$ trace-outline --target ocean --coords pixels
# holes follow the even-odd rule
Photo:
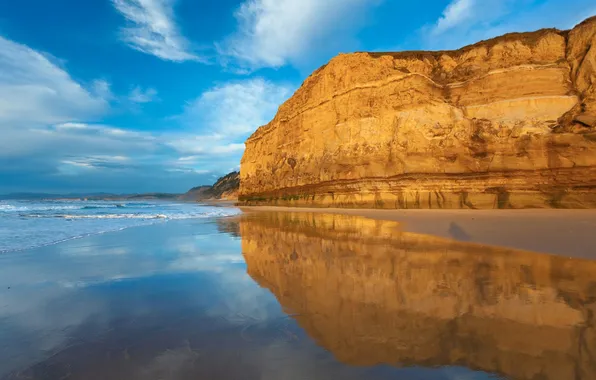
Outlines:
[[[156,201],[91,201],[69,200],[0,200],[0,253],[15,251],[58,243],[64,241],[102,233],[121,230],[131,227],[167,222],[173,220],[204,218],[233,215],[238,213],[238,209],[208,206],[191,203]]]

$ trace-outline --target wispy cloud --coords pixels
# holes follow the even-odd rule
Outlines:
[[[45,114],[44,104],[28,103],[29,107],[17,123],[10,107],[5,107],[9,112],[0,115],[0,127],[3,133],[0,146],[0,192],[8,192],[33,186],[53,191],[67,190],[120,191],[182,191],[197,185],[210,183],[228,168],[237,166],[244,147],[243,141],[250,133],[273,117],[279,104],[290,94],[289,88],[258,78],[250,80],[223,83],[206,91],[196,99],[188,103],[185,112],[176,120],[186,128],[178,132],[155,132],[127,129],[101,123],[91,123],[84,121],[96,107],[91,107],[86,115],[60,111],[58,118],[54,113]],[[86,93],[91,105],[103,105],[105,101],[94,97],[74,83],[80,91],[75,93],[79,97]],[[54,102],[55,107],[46,111],[69,110],[68,105]],[[2,79],[10,78],[14,80],[18,76],[0,75],[0,92],[2,88]],[[82,101],[78,98],[71,99],[67,97],[61,101]],[[3,100],[6,104],[11,97],[7,93]],[[34,115],[33,119],[24,119],[28,115]],[[71,121],[62,121],[68,117]]]
[[[60,161],[61,164],[58,169],[63,173],[68,174],[77,174],[77,172],[68,169],[68,166],[72,166],[85,169],[98,169],[121,170],[129,170],[138,168],[140,163],[129,160],[129,157],[123,156],[97,155],[93,156],[86,156],[74,157]]]
[[[83,161],[75,160],[62,160],[61,162],[62,164],[76,166],[91,169],[95,167],[89,163]]]
[[[196,166],[170,162],[178,155],[166,142],[174,136],[160,136],[155,134],[90,122],[101,118],[108,113],[111,101],[116,99],[111,90],[109,82],[102,80],[92,81],[86,86],[74,80],[67,72],[62,61],[47,54],[7,39],[0,36],[0,129],[2,133],[0,140],[0,192],[21,191],[25,189],[70,190],[78,189],[127,191],[150,190],[172,190],[172,186],[179,186],[178,192],[199,184],[211,182],[211,175],[200,171]],[[146,98],[154,95],[153,90],[140,90],[132,95]],[[173,172],[169,169],[180,169],[188,172]],[[121,159],[130,156],[130,160]]]
[[[108,81],[101,79],[92,82],[91,88],[91,92],[96,96],[105,100],[109,101],[115,98],[111,90],[111,85]]]
[[[244,143],[229,143],[229,136],[213,135],[194,136],[190,135],[182,135],[177,138],[171,140],[166,143],[181,154],[190,154],[193,156],[184,156],[179,162],[195,163],[207,160],[211,161],[218,156],[235,156],[241,154],[244,150]],[[234,160],[240,161],[239,157]]]
[[[167,145],[168,136],[161,136],[146,132],[136,132],[105,125],[89,125],[82,123],[65,123],[55,126],[28,128],[3,128],[3,135],[0,141],[0,192],[20,191],[31,188],[47,191],[112,191],[119,192],[156,191],[183,191],[196,185],[211,182],[210,177],[195,171],[201,168],[193,163],[175,162],[176,152]],[[181,169],[176,173],[172,169]]]
[[[324,49],[325,41],[339,41],[348,37],[360,24],[360,17],[366,8],[379,4],[379,0],[247,0],[240,5],[235,14],[238,24],[236,33],[217,46],[219,53],[224,57],[242,67],[253,69],[263,67],[280,67],[289,62],[300,60],[318,49]],[[326,39],[333,34],[334,38]]]
[[[149,103],[158,100],[157,95],[157,90],[152,88],[148,88],[144,90],[138,86],[132,89],[128,97],[129,100],[135,103]]]
[[[90,129],[83,121],[102,117],[109,109],[109,100],[112,96],[108,83],[102,80],[92,81],[87,88],[73,79],[65,70],[59,60],[29,47],[0,37],[0,129],[2,133],[0,140],[0,184],[4,186],[18,186],[20,177],[33,181],[43,175],[55,173],[62,160],[68,160],[67,155],[97,153],[106,153],[124,146],[130,147],[129,143],[119,143],[118,139],[110,138],[113,129],[106,128],[102,134],[97,126]],[[93,134],[87,133],[94,128]]]
[[[507,21],[507,17],[511,12],[513,7],[517,7],[521,10],[525,6],[533,2],[533,0],[452,0],[446,7],[434,25],[427,25],[421,28],[421,47],[433,49],[456,49],[468,44],[484,39],[496,36],[491,35],[490,31]]]
[[[476,0],[453,0],[447,7],[437,22],[434,32],[436,34],[442,33],[458,25],[473,16],[473,10]]]
[[[213,134],[229,136],[237,136],[252,132],[258,127],[269,121],[275,114],[279,105],[290,96],[290,86],[277,84],[262,78],[256,78],[247,80],[226,82],[218,85],[204,92],[196,99],[187,104],[182,120],[191,126],[201,119],[202,126]]]
[[[68,122],[66,123],[56,124],[45,129],[46,132],[53,131],[68,131],[72,134],[77,134],[90,136],[91,135],[101,135],[119,138],[136,139],[139,141],[143,140],[148,141],[153,141],[157,139],[154,136],[145,132],[133,131],[100,124],[94,124],[78,122]]]
[[[272,119],[280,103],[291,94],[288,87],[259,78],[249,80],[225,82],[213,87],[186,104],[183,114],[167,122],[180,125],[176,131],[144,131],[134,125],[118,125],[100,121],[109,115],[111,105],[126,104],[141,104],[157,100],[157,91],[150,87],[131,87],[129,93],[115,94],[109,81],[102,79],[78,82],[67,72],[65,62],[21,44],[0,37],[0,177],[0,193],[34,188],[45,191],[164,191],[183,191],[193,186],[212,183],[212,175],[219,176],[228,168],[237,166],[244,147],[244,139],[258,127]],[[138,0],[147,9],[166,3],[153,0]],[[136,9],[132,1],[113,0],[117,4],[127,10]],[[178,160],[178,156],[197,156],[190,160]],[[157,22],[158,17],[147,17],[147,22]]]
[[[132,48],[141,52],[152,55],[164,60],[177,62],[190,61],[200,61],[204,60],[193,52],[189,42],[180,32],[174,18],[173,0],[111,0],[114,6],[127,20],[129,25],[122,29],[122,39]]]
[[[57,123],[82,118],[96,117],[108,109],[107,91],[104,83],[99,81],[94,82],[89,90],[72,79],[66,71],[48,59],[48,55],[34,50],[24,45],[0,37],[0,123],[11,122],[13,127],[23,123]]]
[[[431,49],[456,49],[466,45],[512,32],[524,32],[537,30],[541,28],[553,28],[568,29],[584,19],[593,15],[589,10],[596,11],[593,7],[593,0],[577,0],[572,2],[563,0],[554,0],[546,2],[540,2],[533,0],[453,0],[444,10],[435,23],[421,28],[420,35],[416,48]]]
[[[178,152],[182,156],[177,162],[189,165],[196,165],[213,171],[217,167],[236,167],[244,150],[244,140],[259,127],[267,123],[274,117],[278,107],[291,93],[290,86],[278,84],[261,78],[255,78],[246,80],[225,82],[214,87],[204,92],[198,97],[188,103],[183,114],[178,117],[178,121],[187,128],[183,134],[172,134],[161,137],[167,138],[164,143]]]

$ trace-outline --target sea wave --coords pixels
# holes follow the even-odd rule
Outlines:
[[[116,208],[124,208],[128,207],[124,204],[113,204],[108,205],[98,205],[84,206],[79,209],[83,210],[97,209]]]
[[[184,219],[203,218],[212,217],[231,216],[237,214],[234,212],[215,212],[208,212],[185,214],[146,214],[142,213],[128,214],[83,214],[79,215],[75,214],[21,214],[20,217],[31,218],[51,218],[74,219],[170,219],[175,220]]]
[[[41,205],[22,205],[0,204],[0,212],[21,212],[52,211],[77,210],[89,210],[112,209],[134,208],[143,209],[156,207],[157,205],[128,203],[120,203],[118,204],[104,204],[82,205],[57,205],[53,206]]]
[[[0,211],[18,212],[29,211],[50,211],[71,210],[75,210],[80,209],[80,206],[71,205],[49,206],[18,206],[7,204],[0,204]]]
[[[48,215],[47,217],[55,218],[76,219],[168,219],[170,216],[163,214],[106,214],[84,215],[58,214]]]

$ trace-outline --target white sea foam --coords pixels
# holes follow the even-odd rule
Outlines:
[[[81,215],[59,214],[48,216],[49,217],[71,219],[167,219],[169,216],[162,214],[110,214],[88,215]],[[30,215],[36,217],[41,217],[38,215]],[[29,215],[23,215],[26,217]]]
[[[0,204],[0,211],[16,211],[20,212],[29,211],[45,211],[66,210],[70,210],[81,209],[81,206],[70,206],[66,205],[60,206],[17,206],[6,204]]]

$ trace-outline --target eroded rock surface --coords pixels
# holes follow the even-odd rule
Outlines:
[[[436,52],[360,53],[340,55],[312,74],[289,100],[282,105],[273,121],[257,130],[246,142],[246,150],[241,163],[240,200],[248,203],[387,208],[511,208],[534,207],[596,207],[596,20],[594,16],[569,31],[546,29],[535,32],[510,34],[453,51]]]
[[[271,290],[283,307],[317,343],[333,353],[337,359],[349,364],[370,366],[380,364],[434,367],[457,365],[502,375],[509,379],[530,380],[571,379],[586,380],[596,378],[596,334],[594,317],[596,310],[596,263],[592,261],[462,243],[399,231],[398,223],[371,220],[352,216],[299,213],[260,214],[255,217],[246,216],[239,222],[248,273],[261,285]]]

